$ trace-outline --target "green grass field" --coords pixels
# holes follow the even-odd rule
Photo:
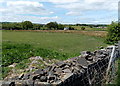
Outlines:
[[[47,32],[39,32],[23,31],[3,31],[2,34],[3,39],[3,43],[7,41],[7,42],[18,43],[24,43],[32,45],[33,47],[49,49],[55,50],[59,52],[62,52],[72,54],[78,54],[81,52],[79,51],[89,50],[93,50],[98,49],[99,46],[106,46],[105,42],[104,44],[103,42],[103,38],[90,36],[84,35],[77,33],[57,33],[51,32],[53,33]]]
[[[80,52],[83,51],[88,50],[92,51],[96,49],[101,46],[108,46],[102,41],[105,39],[98,37],[85,35],[78,33],[73,33],[49,32],[43,32],[25,31],[3,31],[2,34],[2,67],[2,76],[3,78],[6,77],[11,70],[8,66],[14,63],[18,63],[18,69],[24,69],[26,66],[25,62],[23,65],[23,62],[27,60],[29,57],[34,56],[40,56],[46,59],[46,58],[51,59],[65,60],[72,57],[80,55]]]

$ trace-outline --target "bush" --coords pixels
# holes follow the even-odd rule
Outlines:
[[[20,24],[22,24],[22,28],[26,30],[34,28],[33,27],[33,25],[31,21],[25,21]]]
[[[58,27],[58,23],[56,22],[50,22],[45,25],[49,30],[56,30]]]
[[[58,24],[58,30],[64,30],[64,25],[60,24]]]
[[[112,23],[110,26],[109,24],[107,37],[106,39],[106,43],[111,44],[117,43],[120,39],[120,28],[118,24],[119,23],[113,22]]]
[[[85,27],[81,27],[81,30],[85,30]]]

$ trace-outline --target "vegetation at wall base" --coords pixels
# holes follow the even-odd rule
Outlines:
[[[117,76],[118,74],[117,79],[117,86],[120,86],[120,59],[118,62],[118,67]]]
[[[30,58],[28,57],[36,56],[40,56],[45,58],[54,59],[64,60],[68,58],[69,56],[68,54],[64,53],[60,53],[56,51],[52,50],[45,49],[41,48],[33,48],[31,45],[27,44],[10,43],[6,43],[8,42],[4,43],[3,42],[3,46],[2,61],[3,61],[2,66],[7,66],[13,63],[18,63],[23,60],[26,59]]]
[[[7,74],[9,71],[10,73],[10,68],[8,66],[14,63],[18,63],[20,64],[16,66],[19,68],[25,68],[26,66],[21,63],[19,62],[21,62],[28,59],[29,57],[36,56],[40,56],[44,58],[55,59],[64,60],[69,58],[67,57],[71,57],[67,54],[65,53],[60,53],[56,51],[52,50],[45,49],[39,48],[33,48],[31,45],[27,44],[21,44],[15,43],[3,42],[3,46],[2,51],[3,49],[2,56],[2,76],[3,78],[8,75]]]

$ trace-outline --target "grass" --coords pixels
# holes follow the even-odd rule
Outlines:
[[[117,76],[118,74],[117,79],[117,86],[120,86],[120,59],[118,62],[118,67]]]
[[[64,60],[68,58],[69,56],[68,54],[62,53],[55,51],[46,49],[38,48],[34,48],[30,45],[26,44],[21,44],[7,43],[7,42],[3,44],[4,48],[3,46],[2,61],[2,66],[5,67],[11,65],[13,63],[17,63],[22,62],[20,61],[30,58],[28,57],[36,56],[40,56],[45,58],[54,59]]]
[[[39,48],[37,47],[41,48],[50,49],[60,52],[72,54],[78,54],[82,51],[87,50],[93,51],[94,50],[98,48],[96,47],[102,46],[106,46],[105,42],[104,44],[103,41],[104,39],[103,38],[91,36],[85,35],[78,33],[61,33],[57,32],[59,33],[49,32],[40,32],[24,31],[3,31],[3,44],[6,41],[16,43],[23,43],[32,45],[34,47]]]
[[[88,26],[84,26],[85,27],[85,31],[107,31],[107,28],[97,28],[93,27],[95,28],[91,28]],[[71,26],[77,30],[81,30],[81,27],[84,27],[82,26]]]
[[[27,63],[30,63],[28,60],[29,57],[36,56],[40,56],[44,58],[51,59],[55,59],[64,60],[69,58],[67,57],[71,57],[69,55],[64,53],[60,53],[56,51],[46,49],[38,48],[33,48],[31,45],[22,43],[18,43],[14,44],[16,43],[7,42],[3,42],[3,45],[2,52],[3,50],[2,55],[2,74],[3,72],[2,76],[3,78],[7,76],[7,75],[11,70],[8,66],[14,63],[17,63],[16,68],[19,69],[24,69],[28,67]]]
[[[91,36],[87,35],[85,35],[78,33],[66,33],[56,32],[58,33],[50,32],[44,32],[26,31],[4,31],[2,32],[3,44],[3,51],[2,53],[3,57],[3,62],[2,64],[3,68],[2,72],[3,74],[2,76],[3,78],[7,76],[7,75],[11,70],[8,66],[11,64],[15,63],[19,63],[16,65],[16,69],[23,69],[27,67],[25,62],[26,62],[29,57],[34,56],[40,56],[47,59],[47,58],[52,59],[64,60],[72,57],[80,55],[80,52],[85,50],[89,50],[92,51],[96,49],[101,46],[106,46],[105,42],[104,44],[103,41],[104,39],[100,37]]]

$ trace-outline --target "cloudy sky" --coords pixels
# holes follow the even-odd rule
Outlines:
[[[31,21],[35,23],[47,23],[53,21],[55,21],[59,23],[72,24],[77,23],[81,23],[98,24],[110,24],[112,20],[113,21],[117,21],[118,19],[118,1],[120,0],[0,0],[0,13],[1,13],[0,17],[0,21],[7,22],[5,21],[12,22],[19,22],[27,20]]]

